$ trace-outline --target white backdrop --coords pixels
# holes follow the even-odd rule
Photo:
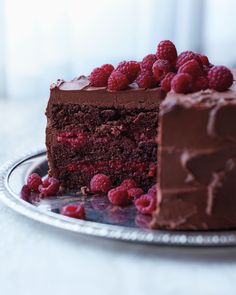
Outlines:
[[[59,78],[70,79],[79,74],[88,74],[92,68],[106,62],[116,63],[124,59],[140,59],[148,53],[155,51],[156,44],[163,39],[172,39],[178,47],[179,51],[188,49],[204,51],[211,56],[214,63],[236,64],[236,50],[234,50],[236,41],[236,23],[235,19],[236,1],[232,0],[115,0],[69,0],[65,1],[55,0],[43,0],[39,1],[27,0],[0,0],[0,95],[15,99],[36,99],[41,96],[47,96],[49,84]]]

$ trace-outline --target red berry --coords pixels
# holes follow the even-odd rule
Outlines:
[[[79,204],[68,204],[70,205],[66,205],[60,209],[60,214],[70,217],[80,219],[84,219],[85,217],[85,209],[83,205]]]
[[[193,79],[195,79],[199,76],[201,75],[201,69],[199,63],[194,59],[187,61],[186,63],[179,67],[178,72],[179,73],[186,73],[190,75]]]
[[[33,191],[38,192],[38,189],[41,184],[42,184],[42,180],[40,176],[36,173],[34,173],[30,175],[27,180],[27,184],[30,190]]]
[[[152,67],[154,63],[157,59],[155,54],[148,54],[148,55],[144,57],[141,63],[141,69],[150,70],[151,72],[152,68]]]
[[[155,197],[149,194],[145,194],[141,196],[135,201],[135,205],[137,209],[140,213],[150,215],[155,211],[157,203],[157,201]]]
[[[163,59],[167,60],[171,63],[173,64],[176,62],[177,56],[177,51],[175,45],[169,40],[164,40],[159,43],[157,47],[156,57],[159,59]]]
[[[108,76],[108,78],[114,69],[114,66],[110,64],[105,64],[101,66],[101,70],[102,68],[106,73]]]
[[[192,90],[192,78],[189,74],[185,73],[179,73],[172,79],[171,86],[172,90],[173,90],[177,93],[185,93],[183,94],[190,93]]]
[[[122,187],[127,190],[131,188],[134,188],[138,186],[136,182],[132,179],[126,179],[121,183],[120,187]]]
[[[152,71],[153,75],[156,80],[157,81],[161,81],[165,76],[165,75],[173,70],[173,67],[168,60],[159,59],[153,64]]]
[[[103,87],[107,86],[108,78],[109,76],[105,70],[99,67],[96,67],[91,73],[89,77],[90,82],[92,86],[99,87]]]
[[[47,177],[43,182],[43,184],[39,186],[39,190],[41,197],[52,196],[58,195],[57,194],[58,192],[60,187],[60,183],[59,180],[53,177]]]
[[[209,84],[209,88],[213,89],[217,91],[225,91],[232,85],[233,81],[233,76],[231,72],[227,67],[223,66],[215,66],[211,68],[208,73]]]
[[[148,190],[148,194],[152,195],[152,196],[156,197],[157,193],[157,185],[156,184],[154,185]]]
[[[21,191],[20,195],[22,199],[28,202],[29,202],[31,193],[30,187],[29,189],[28,185],[24,185],[21,190]]]
[[[129,202],[128,194],[127,190],[121,187],[117,187],[113,189],[111,189],[108,193],[108,198],[110,202],[114,205],[123,206],[128,204]]]
[[[203,75],[207,77],[208,75],[208,73],[211,68],[210,66],[203,65],[202,67],[202,71]]]
[[[202,90],[208,89],[209,85],[209,83],[207,77],[201,76],[199,76],[195,81],[193,85],[193,87],[192,91],[195,92]]]
[[[128,88],[129,82],[129,81],[126,76],[122,73],[116,70],[112,72],[108,80],[108,89],[111,90],[123,90],[127,88]]]
[[[207,56],[206,55],[198,54],[197,54],[201,61],[201,64],[204,65],[209,66],[210,62],[209,64],[209,60]]]
[[[165,91],[165,92],[169,92],[171,89],[171,82],[173,78],[174,78],[176,74],[171,72],[169,73],[167,73],[167,74],[163,79],[161,82],[161,89]]]
[[[112,185],[110,177],[109,177],[104,174],[98,174],[94,175],[90,182],[90,188],[92,192],[97,193],[106,193],[110,190]]]
[[[158,85],[157,84],[157,83],[153,76],[151,71],[147,70],[141,70],[141,71],[138,76],[136,80],[137,83],[140,88],[152,88]]]
[[[116,70],[120,71],[123,74],[127,77],[130,83],[132,83],[136,78],[140,70],[140,64],[138,62],[134,61],[122,61],[124,62],[120,62]]]
[[[84,132],[78,131],[63,131],[59,133],[58,132],[57,138],[57,142],[60,143],[65,143],[70,145],[71,147],[76,148],[76,147],[84,145],[87,141],[87,136]]]
[[[128,189],[128,198],[132,200],[137,198],[139,197],[144,193],[142,189],[137,187],[133,187],[133,188]]]
[[[197,53],[195,53],[191,51],[185,51],[183,52],[179,55],[177,59],[176,66],[177,69],[183,65],[188,61],[194,59],[199,62],[199,65],[201,65],[201,61]]]

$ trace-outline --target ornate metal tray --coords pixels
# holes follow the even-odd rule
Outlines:
[[[68,193],[64,195],[41,200],[36,199],[31,203],[24,201],[20,196],[20,192],[23,185],[24,185],[29,174],[36,172],[43,176],[47,174],[48,165],[45,150],[40,150],[31,152],[12,161],[4,165],[0,169],[0,199],[8,206],[14,210],[30,218],[49,225],[66,230],[94,236],[126,241],[132,242],[162,245],[185,246],[232,246],[236,245],[236,231],[209,231],[205,232],[187,231],[173,231],[151,230],[145,228],[151,217],[149,217],[137,214],[135,208],[131,206],[124,208],[115,207],[110,205],[104,197],[98,196],[83,196],[75,192]],[[79,220],[63,216],[58,214],[60,207],[67,203],[77,201],[83,202],[86,208],[87,216],[86,220]]]

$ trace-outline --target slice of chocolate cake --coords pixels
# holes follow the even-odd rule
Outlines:
[[[158,140],[158,199],[160,204],[155,215],[153,225],[158,228],[181,229],[219,229],[236,227],[236,111],[236,85],[234,84],[229,91],[219,92],[208,90],[185,95],[173,93],[169,93],[161,106],[159,121],[160,122]]]
[[[109,91],[104,87],[91,87],[86,77],[82,76],[70,82],[59,81],[52,85],[50,97],[46,112],[48,122],[46,132],[46,141],[48,158],[50,170],[49,174],[58,178],[65,188],[77,189],[81,186],[88,186],[91,179],[96,173],[103,173],[110,176],[113,184],[116,185],[125,179],[132,178],[145,189],[149,188],[156,181],[157,147],[156,141],[159,105],[165,94],[159,88],[145,89],[137,88],[137,84],[132,84],[129,89],[122,91]]]

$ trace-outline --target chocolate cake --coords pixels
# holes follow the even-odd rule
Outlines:
[[[182,229],[211,229],[236,228],[236,117],[236,85],[234,84],[227,92],[218,92],[210,90],[184,95],[173,93],[168,93],[166,99],[161,105],[159,120],[158,149],[158,197],[160,205],[154,216],[153,226],[159,228]]]
[[[116,69],[111,64],[106,64],[93,70],[89,77],[81,76],[69,82],[61,80],[51,86],[51,93],[46,112],[47,117],[46,142],[50,176],[56,177],[66,189],[78,189],[82,186],[89,186],[92,177],[109,181],[109,186],[108,197],[113,206],[130,203],[128,183],[134,182],[141,195],[131,197],[138,211],[144,214],[153,214],[151,227],[161,229],[190,230],[223,229],[236,229],[236,87],[231,70],[223,66],[214,66],[209,62],[208,57],[191,51],[186,51],[179,54],[171,41],[165,40],[158,44],[156,54],[148,54],[140,63],[135,61],[121,62]],[[126,202],[111,202],[115,198],[123,198]],[[126,189],[122,184],[126,179]]]
[[[148,89],[139,89],[134,82],[129,89],[124,91],[109,91],[104,87],[91,87],[87,78],[83,76],[68,82],[61,80],[51,86],[51,93],[46,113],[48,118],[46,137],[50,174],[58,178],[66,188],[77,188],[88,184],[95,173],[104,173],[111,176],[113,183],[117,184],[127,177],[133,177],[145,190],[156,181],[157,149],[156,137],[158,132],[158,200],[160,205],[154,215],[152,226],[156,228],[185,229],[215,229],[236,227],[236,180],[236,88],[234,84],[227,92],[219,92],[208,90],[185,95],[169,92],[164,101],[165,93],[160,88]]]
[[[147,189],[156,182],[157,146],[156,142],[159,105],[165,94],[159,88],[149,89],[140,89],[134,82],[127,91],[109,91],[104,87],[91,87],[87,78],[83,76],[69,82],[59,81],[51,86],[51,93],[46,113],[48,120],[46,135],[47,152],[50,170],[49,174],[58,178],[65,188],[77,189],[81,186],[89,186],[90,179],[97,173],[103,173],[110,176],[113,184],[118,184],[125,179],[130,177],[142,185],[143,189]]]

